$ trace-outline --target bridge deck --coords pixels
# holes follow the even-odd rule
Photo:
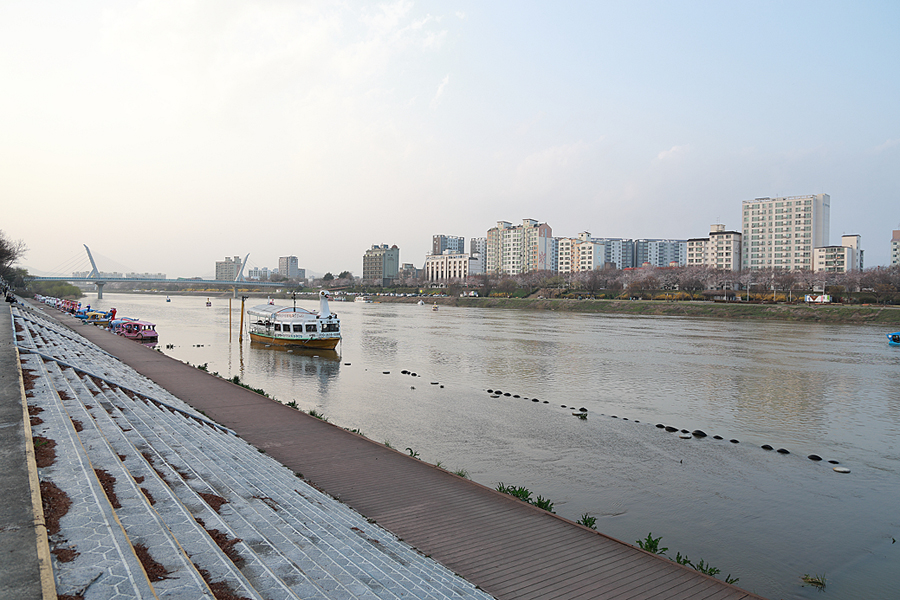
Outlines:
[[[240,436],[321,488],[499,599],[653,598],[736,599],[761,598],[745,591],[619,541],[408,456],[287,407],[103,330],[77,324],[76,320],[60,313],[58,319],[214,420],[238,432]]]

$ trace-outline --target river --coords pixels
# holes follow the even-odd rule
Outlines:
[[[900,536],[900,349],[888,347],[884,328],[870,326],[607,315],[425,306],[410,304],[331,303],[342,320],[343,340],[336,354],[289,352],[239,340],[240,301],[216,296],[208,308],[203,297],[107,293],[102,301],[90,298],[92,306],[157,322],[160,352],[262,389],[281,402],[295,401],[302,410],[316,409],[334,423],[453,470],[465,469],[473,480],[494,488],[499,482],[523,487],[554,502],[555,512],[574,521],[586,513],[597,518],[597,530],[631,543],[652,533],[673,558],[677,552],[721,569],[720,577],[739,577],[738,586],[770,598],[813,598],[819,590],[802,586],[801,575],[825,575],[829,599],[899,598]],[[710,437],[685,439],[656,427],[657,423],[706,432]],[[851,470],[849,474],[836,473],[830,459]],[[571,415],[583,406],[589,413],[585,421]],[[762,449],[762,444],[789,450],[789,455]],[[317,309],[317,302],[298,300],[298,306]],[[815,462],[806,457],[814,452],[826,460]],[[511,394],[493,398],[488,389]]]

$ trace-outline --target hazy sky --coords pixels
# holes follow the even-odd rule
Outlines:
[[[687,238],[705,236],[714,222],[739,230],[741,201],[761,196],[831,194],[831,244],[843,233],[860,233],[868,267],[887,263],[892,230],[900,226],[900,2],[711,2],[352,1],[0,1],[0,230],[30,246],[23,264],[34,270],[65,273],[86,265],[82,244],[89,244],[102,270],[164,271],[168,276],[213,276],[215,260],[250,253],[249,265],[276,267],[278,256],[298,255],[300,266],[315,272],[362,271],[362,253],[374,243],[398,244],[402,261],[422,265],[436,233],[480,237],[499,220],[535,219],[549,223],[557,237],[587,230],[597,237]]]

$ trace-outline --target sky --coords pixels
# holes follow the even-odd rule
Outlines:
[[[740,231],[742,201],[760,197],[831,194],[831,244],[845,233],[861,234],[866,266],[888,264],[891,234],[900,224],[900,2],[882,2],[627,2],[447,1],[189,0],[0,2],[0,231],[30,248],[21,263],[33,272],[64,274],[90,267],[82,244],[89,245],[101,271],[164,272],[170,277],[213,276],[216,260],[249,254],[249,266],[276,268],[279,256],[295,255],[310,273],[350,271],[361,276],[363,252],[374,244],[398,245],[401,262],[422,266],[436,234],[480,237],[500,220],[516,224],[527,218],[549,223],[555,236],[577,236],[685,239],[707,235],[713,222]]]

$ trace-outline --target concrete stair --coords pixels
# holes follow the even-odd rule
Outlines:
[[[57,592],[61,594],[83,594],[84,598],[215,598],[226,587],[233,598],[394,600],[404,598],[443,599],[485,599],[491,597],[334,499],[316,490],[283,466],[224,429],[209,423],[201,414],[73,332],[29,310],[15,308],[14,314],[22,365],[34,378],[27,403],[42,409],[32,434],[56,442],[56,462],[39,470],[40,480],[55,483],[73,502],[68,514],[61,520],[59,533],[51,536]],[[59,559],[67,547],[78,553],[70,563]],[[103,490],[103,481],[113,492],[108,496]]]

